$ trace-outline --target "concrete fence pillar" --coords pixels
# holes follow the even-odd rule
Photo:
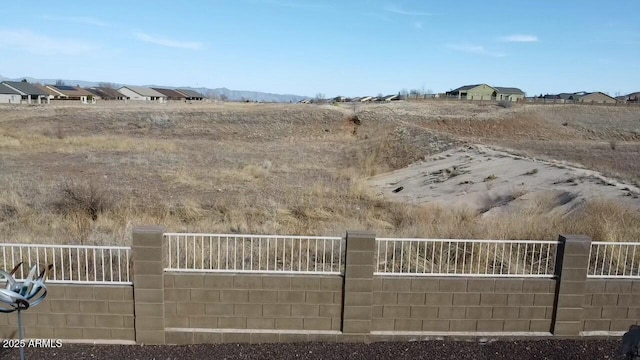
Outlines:
[[[348,231],[346,237],[346,254],[344,280],[342,323],[342,330],[345,341],[368,342],[371,331],[372,315],[373,281],[374,266],[375,232]]]
[[[578,337],[583,328],[583,307],[586,279],[588,270],[591,241],[590,237],[579,235],[559,235],[559,244],[557,249],[555,270],[557,277],[557,281],[554,308],[554,312],[552,320],[552,333],[557,336]]]
[[[163,239],[164,228],[155,226],[143,226],[133,228],[132,256],[133,264],[134,310],[135,320],[135,336],[137,344],[165,344],[164,311],[164,293],[163,264],[164,260]]]

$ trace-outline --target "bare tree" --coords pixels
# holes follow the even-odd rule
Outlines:
[[[64,81],[65,80],[58,79],[60,80],[56,80],[55,85],[56,86],[64,86],[66,85]]]
[[[117,87],[116,84],[108,82],[100,82],[99,84],[98,82],[98,87],[104,88],[115,89]]]

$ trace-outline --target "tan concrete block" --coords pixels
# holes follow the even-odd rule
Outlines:
[[[137,317],[135,320],[135,326],[136,330],[155,330],[164,329],[164,317],[147,317],[143,318]]]
[[[558,303],[562,307],[581,307],[584,305],[585,299],[584,295],[572,295],[560,294],[558,298]]]
[[[54,333],[53,328],[49,327],[28,327],[24,329],[24,338],[39,339],[50,339],[54,338]]]
[[[509,294],[516,293],[522,293],[524,279],[495,279],[495,293],[504,293]]]
[[[200,289],[190,289],[189,292],[190,300],[194,302],[202,302],[206,303],[215,302],[220,302],[220,290]]]
[[[69,327],[95,327],[95,315],[69,314],[66,314],[66,325]],[[22,320],[25,320],[24,316]]]
[[[566,294],[571,295],[569,294],[580,295],[584,295],[585,291],[585,281],[562,281],[560,285],[559,292],[561,294]]]
[[[256,304],[234,304],[234,310],[233,314],[237,316],[244,317],[251,317],[262,316],[262,305]]]
[[[233,289],[250,289],[255,290],[262,289],[262,277],[249,275],[238,275],[233,278]]]
[[[134,227],[133,232],[133,244],[134,252],[142,247],[161,247],[163,240],[163,233],[165,232],[165,228],[160,226],[148,225],[143,225]]]
[[[249,292],[245,289],[246,290],[220,290],[220,302],[225,303],[248,303],[248,296]]]
[[[165,289],[168,288],[173,288],[174,286],[174,276],[172,275],[165,274],[163,277],[163,285]]]
[[[218,344],[222,343],[222,333],[200,332],[194,332],[194,343],[197,344]]]
[[[128,287],[123,287],[123,300],[126,301],[133,301],[133,293],[134,291],[133,286],[126,286]]]
[[[598,307],[587,306],[583,307],[583,313],[582,315],[584,319],[591,319],[596,320],[601,319],[602,307]]]
[[[480,294],[462,293],[455,293],[453,297],[453,305],[456,306],[478,306],[480,303]]]
[[[124,295],[125,287],[97,286],[93,286],[94,295],[94,299],[96,300],[113,301],[111,300],[120,301],[124,301]]]
[[[319,305],[309,304],[291,304],[291,316],[298,317],[298,316],[303,317],[319,317]]]
[[[344,319],[357,320],[369,320],[373,317],[372,307],[366,306],[349,306],[344,308]],[[382,308],[384,307],[379,307]]]
[[[534,294],[534,306],[553,306],[555,298],[555,294]]]
[[[186,317],[168,316],[166,317],[165,318],[165,327],[171,327],[186,328],[190,326],[189,323],[189,318]]]
[[[165,336],[165,340],[167,345],[185,345],[194,344],[194,332],[178,332],[168,331]]]
[[[587,279],[585,282],[585,293],[604,293],[605,286],[606,280],[604,279]]]
[[[329,343],[333,343],[337,342],[337,336],[339,335],[331,334],[318,334],[310,333],[308,337],[309,342]]]
[[[24,327],[35,326],[33,327],[37,326],[38,316],[41,314],[25,312],[23,313],[22,314],[22,322]],[[13,313],[14,316],[7,315],[5,314],[0,315],[0,316],[4,316],[8,317],[8,324],[12,326],[18,325],[17,324],[17,316]]]
[[[397,331],[421,331],[422,329],[422,320],[420,319],[395,319],[394,322],[394,329]]]
[[[578,336],[583,327],[583,322],[577,321],[575,322],[556,322],[553,333],[557,336]],[[532,321],[532,331],[537,331],[533,329],[534,325]],[[547,329],[547,327],[541,327],[542,328]]]
[[[210,315],[217,316],[219,315],[224,316],[228,315],[233,314],[233,304],[218,304],[212,303],[214,304],[205,304],[205,315]]]
[[[372,291],[373,287],[373,279],[347,279],[345,282],[345,291],[349,292],[353,291],[354,292],[368,292]],[[338,289],[334,291],[341,291],[341,289]]]
[[[350,279],[371,279],[375,270],[374,265],[351,265],[347,264],[345,267],[345,278],[347,282]],[[383,290],[384,288],[384,282],[388,279],[384,278],[383,281]]]
[[[260,317],[258,318],[247,318],[247,328],[250,329],[274,329],[275,327],[275,319],[273,318],[264,318]]]
[[[477,331],[482,332],[500,332],[504,331],[504,320],[478,320],[477,327]]]
[[[184,302],[186,296],[190,296],[189,290],[181,289],[176,289],[172,288],[170,289],[164,289],[164,300],[167,301],[180,302]]]
[[[331,328],[331,319],[327,318],[304,318],[303,321],[303,328],[306,330],[330,330]]]
[[[482,293],[481,296],[480,301],[480,305],[495,306],[503,306],[507,305],[507,299],[508,295],[506,294],[494,294]]]
[[[435,292],[439,291],[439,279],[419,278],[417,279],[411,279],[411,286],[410,290],[413,292],[423,292],[421,293]]]
[[[451,278],[445,279],[439,279],[439,292],[456,293],[462,293],[466,292],[467,286],[467,279]]]
[[[551,293],[553,292],[551,287],[556,283],[552,280],[544,279],[526,279],[523,281],[522,292],[525,293],[534,293],[538,294],[543,293]]]
[[[229,329],[246,329],[246,318],[242,317],[221,317],[219,318],[218,319],[218,328]]]
[[[474,293],[478,292],[481,293],[491,293],[495,291],[495,286],[496,280],[494,279],[471,278],[467,280],[467,292]]]
[[[319,305],[319,316],[322,317],[340,317],[342,313],[342,306],[340,305]]]
[[[524,320],[506,319],[508,320],[504,320],[503,327],[504,331],[519,332],[525,332],[530,331],[530,320]]]
[[[135,334],[135,339],[137,344],[160,345],[165,343],[165,330],[138,330]]]
[[[262,279],[262,288],[266,290],[291,290],[291,282],[292,276],[263,276]]]
[[[124,328],[124,319],[122,315],[95,315],[95,323],[96,327],[103,328]]]
[[[94,298],[93,288],[91,286],[73,285],[69,285],[65,287],[65,298],[71,300],[93,300]]]
[[[477,320],[451,320],[450,323],[450,331],[476,331],[477,325]]]
[[[616,306],[618,301],[618,294],[593,294],[592,298],[591,305],[596,306]]]
[[[618,297],[618,304],[616,304],[620,307],[627,307],[632,306],[636,304],[640,304],[640,296],[639,296],[635,294],[619,294]]]
[[[400,318],[410,318],[410,306],[404,306],[388,305],[383,307],[383,318],[389,318],[393,319]]]
[[[262,307],[264,317],[271,317],[276,318],[286,316],[291,316],[291,305],[287,304],[264,304]]]
[[[251,344],[270,343],[278,343],[280,338],[280,334],[276,333],[252,333],[250,337]]]
[[[628,331],[631,325],[637,325],[640,321],[639,319],[618,319],[614,320],[611,320],[610,331]]]
[[[394,305],[398,303],[397,296],[398,298],[398,294],[394,292],[381,292],[377,293],[374,293],[374,298],[376,298],[376,304],[381,305]]]
[[[47,298],[46,296],[47,301],[65,299],[65,286],[57,285],[53,285],[47,284]]]
[[[346,333],[357,334],[366,334],[370,333],[371,326],[372,320],[356,320],[344,319],[343,322],[343,333],[348,334]]]
[[[177,316],[203,316],[205,313],[205,304],[201,303],[177,303]]]
[[[610,306],[604,306],[602,310],[602,318],[605,319],[615,319],[617,320],[622,319],[626,319],[628,314],[628,308],[624,307]]]
[[[292,291],[293,290],[315,290],[320,291],[320,278],[316,277],[302,276],[293,276],[290,281]]]
[[[632,293],[635,294],[640,294],[640,280],[634,280],[632,283]]]
[[[405,278],[383,278],[383,292],[411,292],[411,279]]]
[[[561,275],[562,281],[586,281],[586,268],[580,269],[573,269],[563,268]]]
[[[305,303],[305,291],[301,290],[277,291],[277,301],[280,303],[290,304],[301,303]]]
[[[278,292],[273,290],[249,290],[249,302],[256,304],[277,303],[278,301]]]
[[[123,316],[124,326],[126,328],[134,328],[135,326],[135,317],[132,315],[125,315]]]
[[[478,307],[474,306],[472,307],[467,307],[466,309],[465,318],[468,319],[490,319],[492,318],[493,308],[489,306]]]
[[[133,280],[136,291],[138,289],[162,289],[164,285],[162,273],[158,275],[135,275]]]
[[[208,274],[203,278],[203,287],[206,289],[233,289],[233,279],[234,275],[228,274],[230,275],[218,274],[216,275]]]
[[[348,251],[373,251],[375,247],[375,233],[366,231],[347,231],[346,244]]]
[[[133,261],[133,274],[140,275],[162,275],[163,271],[162,261]]]
[[[425,305],[438,306],[444,306],[453,304],[453,293],[426,293],[425,296]]]
[[[350,251],[347,264],[349,266],[357,265],[355,266],[362,265],[374,265],[374,251]]]
[[[372,337],[368,334],[344,334],[340,336],[338,336],[337,341],[339,343],[349,343],[366,344],[370,343]]]
[[[518,319],[519,313],[519,307],[515,307],[495,306],[497,307],[493,307],[493,311],[492,318],[495,319]]]
[[[556,321],[581,321],[582,319],[582,308],[559,308],[557,312],[556,319]]]
[[[83,339],[88,339],[99,340],[103,339],[106,340],[110,340],[111,338],[111,330],[107,328],[84,328],[83,331]]]
[[[640,307],[636,307],[629,307],[628,312],[628,318],[636,319],[640,319]],[[638,304],[639,306],[640,304],[640,303]]]
[[[395,324],[393,320],[385,319],[373,319],[371,322],[371,331],[394,331],[395,329]]]
[[[530,320],[535,319],[545,319],[546,308],[544,307],[532,307],[526,306],[524,307],[520,307],[519,318],[522,319],[526,319]]]
[[[294,343],[307,342],[309,338],[308,334],[280,334],[280,340],[278,340],[282,343]]]
[[[82,339],[82,328],[57,327],[59,328],[53,328],[54,334],[54,338],[61,339]]]
[[[441,332],[449,331],[450,321],[448,320],[423,320],[422,323],[422,330],[425,331]]]
[[[56,314],[37,314],[37,325],[40,327],[54,327],[59,326],[66,323],[66,314],[54,313]],[[7,320],[8,320],[8,316],[1,316]],[[8,324],[8,321],[5,322]]]
[[[305,302],[309,304],[333,304],[334,297],[334,293],[332,292],[309,291],[306,291]]]
[[[507,305],[510,306],[532,306],[534,302],[534,297],[529,294],[508,294],[507,301]]]
[[[423,293],[398,293],[398,304],[401,305],[424,305],[425,303],[425,294]]]
[[[251,334],[247,333],[223,333],[222,336],[223,343],[250,343],[251,339]]]
[[[441,319],[451,320],[454,319],[464,319],[466,311],[465,312],[465,307],[449,306],[440,306],[438,309],[438,318]]]
[[[534,320],[530,320],[530,331],[537,332],[549,332],[551,329],[552,324],[551,320],[540,320],[536,319]]]
[[[193,328],[200,328],[213,329],[218,328],[218,318],[211,316],[191,316],[187,318],[189,323],[188,327]]]
[[[610,329],[611,321],[609,320],[585,320],[584,323],[584,331],[609,331]]]
[[[438,319],[438,306],[410,306],[410,317],[414,319]]]
[[[108,305],[108,301],[99,301],[89,300],[87,301],[81,301],[79,305],[80,305],[80,312],[84,314],[101,314],[109,312]]]
[[[372,305],[372,293],[350,293],[345,296],[344,302],[344,306],[368,306]]]
[[[204,288],[204,279],[210,275],[206,274],[197,274],[181,273],[175,275],[174,282],[174,288],[179,289],[187,289],[200,288]]]
[[[160,303],[164,302],[164,289],[135,289],[135,302],[152,303]]]
[[[375,305],[370,307],[371,309],[371,317],[374,318],[382,318],[382,315],[384,306],[379,305]]]
[[[275,329],[297,330],[302,330],[303,328],[303,319],[301,318],[276,318],[275,321]]]

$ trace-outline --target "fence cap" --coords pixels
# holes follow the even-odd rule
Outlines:
[[[166,228],[162,226],[154,225],[139,225],[141,226],[136,226],[133,228],[133,232],[136,233],[155,233],[159,232],[162,233],[166,232]]]
[[[590,237],[585,235],[571,234],[560,234],[559,237],[559,241],[562,242],[591,242],[591,238]]]
[[[349,237],[356,238],[375,238],[376,236],[375,232],[374,231],[362,230],[347,230],[346,234],[348,239]]]

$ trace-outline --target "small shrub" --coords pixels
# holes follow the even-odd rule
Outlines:
[[[485,182],[489,182],[494,180],[498,177],[493,174],[489,175],[491,176],[486,177],[483,181]]]
[[[507,100],[502,100],[497,103],[498,106],[506,109],[510,108],[514,105],[513,104],[511,101]]]
[[[526,175],[533,175],[537,174],[539,170],[536,168],[532,170],[525,173],[523,174]]]
[[[113,203],[108,191],[101,186],[94,182],[77,183],[75,182],[67,182],[62,185],[59,190],[59,199],[55,205],[58,210],[65,215],[74,215],[83,214],[87,215],[94,221],[98,220],[98,215],[112,207]]]
[[[562,123],[562,126],[566,126],[564,127],[568,126],[568,121],[567,123],[566,121]]]
[[[615,140],[611,140],[609,143],[611,150],[615,150],[617,145],[617,142]]]

